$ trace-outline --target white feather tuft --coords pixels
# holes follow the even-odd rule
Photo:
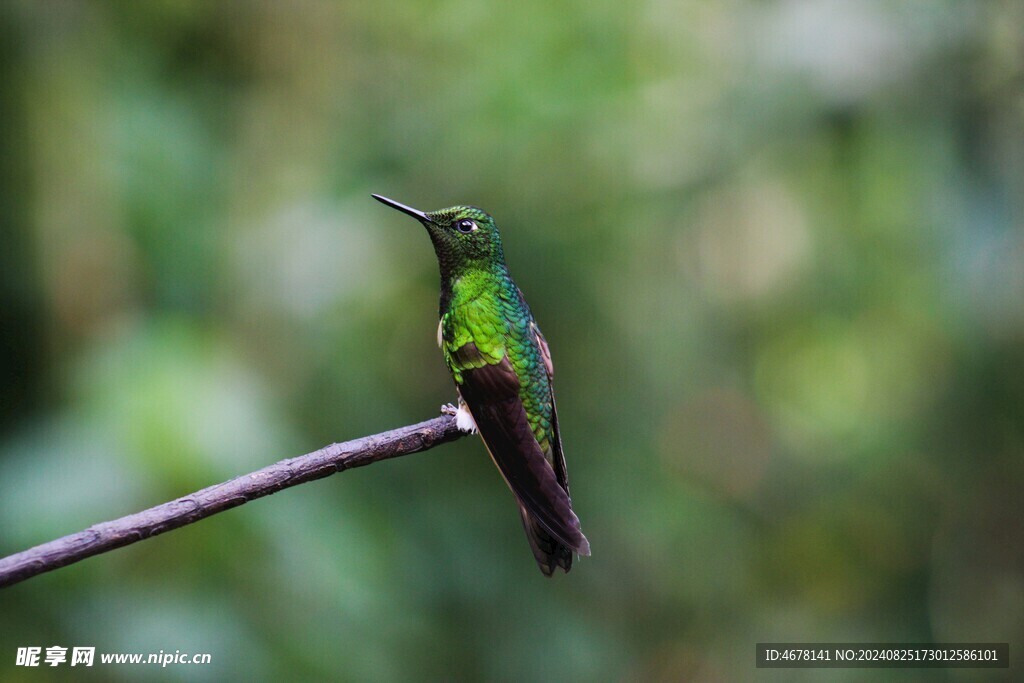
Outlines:
[[[456,422],[457,426],[462,432],[475,433],[478,431],[474,418],[464,403],[460,401],[456,415]]]

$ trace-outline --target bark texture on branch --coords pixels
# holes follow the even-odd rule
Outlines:
[[[282,461],[259,470],[122,518],[97,524],[77,533],[57,539],[0,559],[0,587],[8,586],[40,574],[195,522],[228,509],[293,486],[382,460],[424,451],[464,436],[451,416],[443,416],[417,424],[338,444],[333,444],[311,453]]]

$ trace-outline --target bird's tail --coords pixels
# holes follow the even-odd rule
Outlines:
[[[561,543],[543,528],[524,506],[520,505],[519,507],[524,529],[536,560],[540,569],[545,576],[551,576],[557,567],[561,567],[566,573],[570,571],[572,564],[574,552],[571,548]]]

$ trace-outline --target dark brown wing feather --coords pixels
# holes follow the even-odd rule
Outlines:
[[[539,567],[546,576],[551,576],[556,566],[562,567],[565,572],[570,572],[573,560],[573,549],[561,543],[547,532],[521,504],[520,509],[524,529]],[[566,493],[569,493],[564,457],[562,453],[560,438],[558,431],[556,410],[552,404],[552,461],[556,480]],[[578,549],[581,555],[590,555],[589,544],[586,539]]]
[[[519,379],[506,357],[500,363],[464,371],[460,392],[471,412],[491,456],[522,507],[529,515],[524,521],[528,536],[541,564],[540,550],[546,551],[548,544],[556,542],[582,554],[589,554],[589,544],[581,532],[579,520],[572,511],[570,498],[564,486],[564,464],[559,477],[549,463],[534,436],[519,394]],[[547,533],[548,538],[530,532],[534,525]],[[555,561],[561,566],[560,555],[556,550]]]

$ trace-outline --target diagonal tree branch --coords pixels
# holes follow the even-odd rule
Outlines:
[[[122,518],[94,525],[80,532],[51,541],[0,559],[0,587],[8,586],[38,575],[79,561],[198,521],[207,517],[281,490],[349,469],[366,465],[382,460],[424,451],[466,435],[457,428],[454,417],[443,416],[416,424],[338,444],[333,444],[311,453],[282,461],[259,470]]]

